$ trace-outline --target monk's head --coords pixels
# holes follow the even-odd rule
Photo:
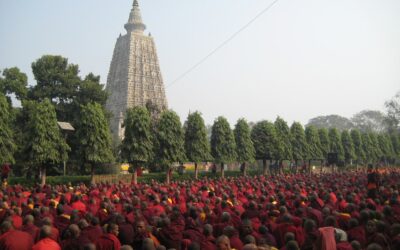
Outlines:
[[[80,230],[78,226],[79,225],[74,224],[70,224],[72,225],[69,225],[68,229],[71,234],[72,237],[76,239],[77,238],[80,236]]]
[[[26,225],[32,225],[34,222],[34,217],[31,215],[27,215],[24,217],[23,224]]]
[[[147,231],[146,225],[145,221],[141,220],[139,220],[138,222],[137,220],[136,227],[136,231],[140,234],[145,234]]]
[[[292,241],[287,242],[285,246],[287,250],[300,250],[298,243],[294,240],[290,240]]]
[[[48,225],[44,225],[44,227],[43,225],[40,231],[40,238],[43,239],[48,237],[51,236],[52,232],[52,227]]]
[[[203,233],[205,236],[209,236],[212,235],[213,231],[213,228],[211,224],[206,224],[205,226],[204,224]]]
[[[143,240],[143,244],[142,249],[147,250],[156,250],[153,240],[150,238],[146,238]]]
[[[108,234],[112,234],[116,236],[118,236],[119,232],[119,228],[117,224],[113,223],[109,223],[106,229],[106,230]]]
[[[376,225],[375,221],[371,220],[369,220],[366,225],[366,231],[368,234],[372,234],[376,232]]]
[[[11,222],[7,220],[3,222],[0,226],[0,230],[2,234],[3,234],[13,229],[13,227],[12,222]]]
[[[224,235],[220,236],[219,236],[216,241],[216,245],[218,250],[229,250],[231,249],[230,245],[230,241],[228,237]]]
[[[257,250],[258,248],[256,244],[251,243],[249,244],[245,244],[242,249],[245,250]]]

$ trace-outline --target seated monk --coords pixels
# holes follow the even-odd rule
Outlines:
[[[217,250],[231,250],[230,242],[228,237],[224,235],[222,235],[217,238],[216,243]]]
[[[23,227],[22,225],[21,231],[23,231],[29,233],[34,241],[35,242],[39,240],[40,233],[40,229],[36,226],[34,224],[34,217],[31,215],[26,215],[23,221]]]
[[[154,243],[155,247],[156,247],[160,244],[157,238],[148,231],[146,222],[143,220],[139,220],[136,222],[135,231],[135,232],[132,245],[135,250],[139,250],[143,249],[143,241],[148,238],[152,239]]]
[[[104,234],[97,240],[96,245],[96,249],[99,250],[120,250],[121,246],[119,239],[117,237],[119,233],[119,228],[117,224],[111,223],[109,225],[108,223],[106,230],[106,234]]]
[[[201,250],[202,249],[216,250],[217,249],[215,243],[215,239],[213,236],[213,229],[212,225],[208,224],[206,224],[205,226],[204,224],[203,232],[205,239],[205,240],[200,243]]]
[[[66,239],[62,241],[62,249],[65,250],[73,250],[78,249],[76,250],[81,250],[85,247],[84,246],[90,243],[91,243],[88,238],[81,234],[81,231],[79,227],[75,224],[71,224],[68,228],[65,233]]]
[[[32,249],[33,244],[33,240],[31,235],[25,232],[19,231],[14,229],[11,222],[9,221],[5,221],[1,224],[0,229],[1,233],[0,240],[0,249],[15,250],[28,250]]]
[[[61,250],[61,248],[59,244],[51,238],[52,234],[52,227],[48,225],[43,225],[40,232],[40,239],[32,248],[32,250]]]

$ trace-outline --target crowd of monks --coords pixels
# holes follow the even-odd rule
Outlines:
[[[0,250],[38,250],[81,249],[116,250],[123,249],[146,250],[165,249],[188,250],[232,250],[272,249],[295,250],[343,250],[360,249],[377,250],[400,250],[400,171],[394,168],[387,168],[375,181],[375,192],[372,198],[368,188],[367,172],[350,172],[314,174],[293,174],[269,176],[242,177],[219,179],[207,179],[173,182],[168,185],[154,181],[149,184],[111,184],[105,183],[93,185],[26,187],[18,185],[4,187],[0,192]]]

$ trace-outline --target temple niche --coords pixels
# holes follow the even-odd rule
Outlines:
[[[142,21],[138,0],[134,0],[128,21],[124,26],[127,32],[125,35],[120,35],[117,39],[108,75],[106,89],[109,95],[106,105],[106,109],[112,114],[110,121],[110,126],[114,141],[118,141],[122,139],[124,134],[123,124],[125,113],[127,109],[135,106],[151,106],[155,110],[162,111],[167,109],[167,103],[164,86],[159,64],[156,48],[152,35],[144,35],[145,25]]]

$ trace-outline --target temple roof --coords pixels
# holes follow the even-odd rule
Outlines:
[[[142,34],[146,28],[145,24],[143,23],[140,10],[139,5],[137,0],[133,0],[133,4],[129,17],[128,21],[124,26],[128,33],[133,32],[137,33]]]

